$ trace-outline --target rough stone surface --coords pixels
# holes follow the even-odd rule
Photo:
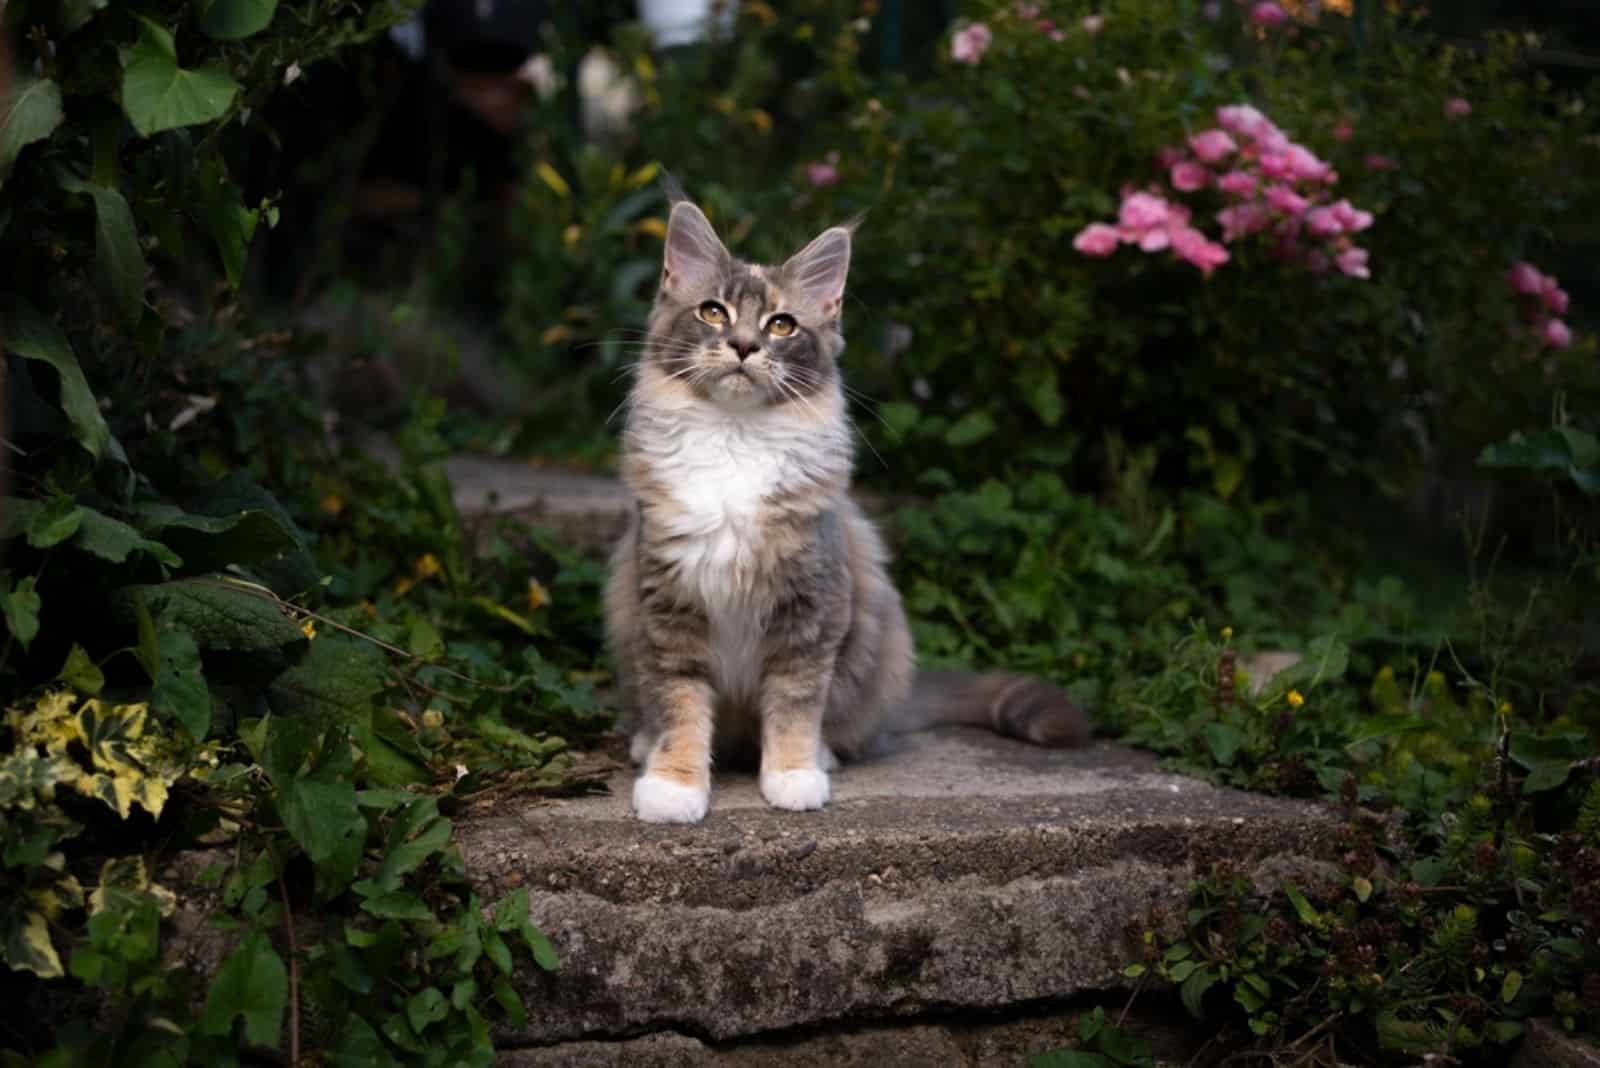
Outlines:
[[[1568,1035],[1549,1020],[1536,1019],[1529,1022],[1526,1037],[1519,1047],[1510,1068],[1600,1068],[1600,1049],[1582,1039]]]
[[[1335,818],[1322,808],[1223,790],[1158,771],[1150,757],[1106,745],[1078,751],[1047,751],[967,729],[910,736],[899,753],[836,772],[833,804],[818,814],[778,812],[762,803],[751,777],[719,771],[708,820],[693,828],[637,824],[628,812],[630,773],[620,772],[609,795],[559,802],[466,823],[459,829],[468,870],[486,901],[528,885],[533,919],[550,935],[564,958],[560,971],[520,978],[532,1014],[528,1026],[500,1037],[515,1046],[673,1031],[718,1041],[796,1027],[960,1009],[992,1009],[1122,986],[1121,969],[1134,958],[1125,925],[1145,923],[1156,908],[1176,916],[1194,871],[1212,859],[1232,858],[1270,882],[1278,870],[1328,855]]]

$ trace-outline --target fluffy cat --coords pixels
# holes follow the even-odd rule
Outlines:
[[[942,723],[976,724],[1042,745],[1081,745],[1091,730],[1085,714],[1050,684],[1024,675],[915,672],[912,640],[879,535],[850,497],[852,433],[836,362],[844,346],[839,319],[853,240],[850,228],[829,228],[779,268],[744,263],[731,256],[700,209],[680,199],[672,206],[660,285],[630,400],[623,442],[623,475],[636,500],[635,516],[613,555],[606,596],[607,636],[617,668],[621,703],[634,731],[631,755],[643,766],[632,795],[637,816],[651,822],[699,822],[709,809],[711,762],[759,755],[759,789],[770,805],[793,810],[820,809],[829,799],[829,771],[884,736]]]

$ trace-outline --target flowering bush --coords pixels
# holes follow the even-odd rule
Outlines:
[[[989,1],[950,33],[945,77],[916,87],[915,103],[888,95],[857,102],[825,181],[809,183],[818,217],[869,212],[858,246],[849,362],[855,384],[887,403],[871,439],[890,467],[923,472],[932,449],[945,470],[993,466],[997,454],[1075,467],[1078,476],[1099,477],[1112,439],[1154,449],[1159,480],[1202,483],[1226,496],[1359,475],[1397,492],[1423,471],[1466,471],[1485,444],[1547,419],[1553,392],[1568,393],[1573,411],[1599,411],[1595,351],[1579,299],[1568,312],[1505,283],[1508,264],[1561,261],[1557,233],[1596,211],[1594,112],[1561,100],[1522,66],[1526,39],[1496,38],[1479,54],[1439,47],[1408,15],[1374,11],[1360,42],[1344,18],[1288,5],[1132,0],[1089,13],[1075,5]]]

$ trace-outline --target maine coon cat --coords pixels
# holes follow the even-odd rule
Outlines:
[[[735,260],[698,207],[679,199],[671,210],[660,284],[628,406],[623,443],[623,476],[636,501],[635,514],[612,559],[606,597],[607,630],[639,774],[632,805],[641,820],[697,823],[709,809],[712,762],[759,755],[759,788],[770,805],[793,810],[818,809],[829,800],[829,772],[839,760],[858,756],[883,736],[941,723],[977,724],[1042,745],[1080,745],[1090,732],[1083,712],[1043,680],[1007,674],[918,673],[902,602],[887,573],[885,545],[850,497],[853,435],[836,362],[844,346],[840,318],[852,241],[850,228],[829,228],[778,268]]]

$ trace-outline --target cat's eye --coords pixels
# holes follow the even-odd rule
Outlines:
[[[709,325],[720,326],[726,325],[729,321],[728,312],[719,302],[707,300],[698,306],[696,313],[698,318]]]
[[[786,314],[779,314],[772,317],[765,326],[766,331],[776,337],[787,337],[793,335],[797,329],[797,324],[794,318]]]

